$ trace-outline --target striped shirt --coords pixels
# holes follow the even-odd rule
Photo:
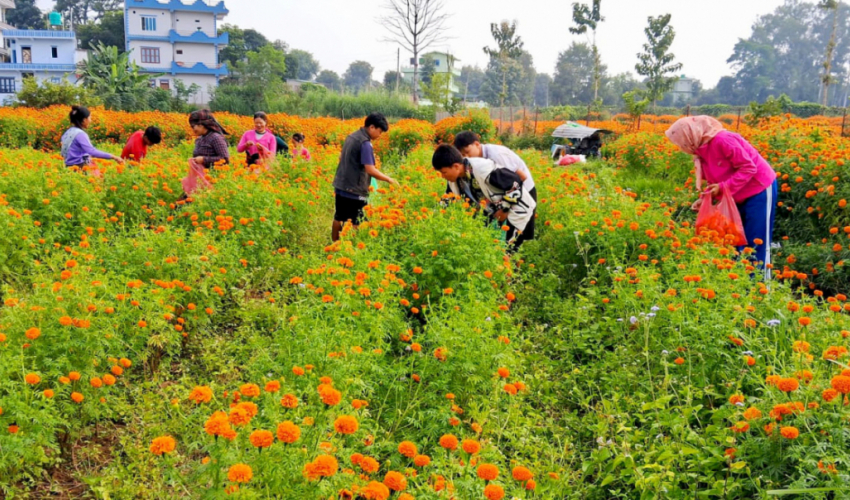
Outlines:
[[[193,157],[204,157],[204,168],[210,168],[223,160],[225,163],[229,163],[230,156],[227,142],[225,138],[222,134],[215,132],[210,132],[196,139]]]

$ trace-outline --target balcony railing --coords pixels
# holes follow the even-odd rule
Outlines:
[[[172,61],[170,68],[162,68],[144,67],[142,70],[153,73],[171,73],[172,75],[183,74],[209,75],[218,76],[225,76],[230,73],[226,64],[210,65],[200,62],[176,62]]]
[[[129,8],[147,8],[159,10],[162,9],[167,9],[171,11],[208,12],[214,13],[220,15],[227,15],[229,11],[227,10],[223,1],[210,5],[201,0],[197,0],[192,3],[184,3],[180,0],[172,0],[165,2],[157,0],[126,0],[125,5]]]
[[[33,64],[11,63],[0,63],[0,71],[22,71],[27,72],[46,71],[63,72],[72,73],[77,71],[77,66],[73,64]]]
[[[77,38],[75,32],[71,31],[36,30],[21,30],[13,29],[11,30],[2,30],[3,36],[9,38],[50,38],[54,39],[58,38],[71,39]]]
[[[170,30],[168,36],[162,35],[132,34],[127,37],[129,40],[152,41],[160,41],[172,43],[182,42],[183,43],[196,43],[225,45],[229,44],[229,33],[223,33],[220,35],[212,36],[202,31],[182,31]]]

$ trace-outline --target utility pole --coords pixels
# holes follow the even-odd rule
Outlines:
[[[397,69],[396,82],[395,91],[397,95],[399,91],[400,79],[400,46],[397,50]]]

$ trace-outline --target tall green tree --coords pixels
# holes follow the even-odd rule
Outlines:
[[[675,31],[670,24],[671,14],[667,14],[659,17],[648,16],[648,25],[644,31],[648,41],[643,46],[644,52],[638,54],[639,63],[635,66],[638,74],[646,78],[647,96],[650,101],[657,103],[666,93],[670,91],[677,80],[676,76],[669,76],[681,71],[682,63],[675,63],[675,55],[669,51],[675,38]]]
[[[219,57],[222,62],[226,62],[230,67],[234,67],[239,63],[245,60],[248,52],[258,52],[261,48],[270,44],[269,40],[263,35],[257,31],[252,29],[248,29],[244,30],[234,25],[226,24],[219,28],[219,34],[227,33],[230,37],[230,41],[228,45],[221,49]]]
[[[462,91],[465,101],[471,97],[478,96],[482,84],[484,80],[484,71],[476,66],[470,66],[468,65],[461,68],[461,76],[460,80],[463,87]]]
[[[287,69],[286,78],[307,81],[312,81],[321,69],[319,62],[314,57],[312,53],[303,50],[293,49],[286,54],[286,61]]]
[[[590,42],[592,49],[594,63],[593,68],[593,77],[594,101],[598,100],[600,86],[602,77],[601,66],[601,59],[597,44],[597,33],[598,25],[606,19],[601,14],[601,0],[592,0],[592,6],[581,3],[575,3],[572,5],[573,9],[573,26],[568,29],[572,34],[592,34]]]
[[[237,65],[236,70],[241,83],[245,85],[251,85],[270,89],[281,86],[286,74],[286,58],[284,54],[270,45],[265,45],[255,52],[253,51],[247,53],[245,61],[241,62]]]
[[[593,76],[594,69],[599,62],[600,81],[604,81],[607,70],[605,65],[598,61],[591,46],[586,43],[573,42],[567,50],[560,53],[558,57],[551,92],[552,102],[559,105],[591,104],[597,100],[595,85],[595,80]]]
[[[120,10],[123,8],[123,0],[56,0],[54,10],[65,14],[74,25],[81,25],[91,21],[99,21],[109,12]]]
[[[837,0],[820,0],[818,7],[823,10],[832,12],[833,22],[830,38],[827,46],[825,60],[823,65],[824,69],[824,73],[822,79],[823,89],[822,94],[822,105],[828,106],[829,87],[833,81],[831,74],[833,58],[837,41],[837,36],[839,17],[839,8],[840,2]]]
[[[353,61],[343,76],[344,83],[348,87],[359,93],[370,85],[372,81],[372,74],[374,70],[372,65],[365,61]]]
[[[335,72],[331,70],[322,70],[316,78],[316,82],[324,85],[333,91],[340,92],[342,89],[342,80],[339,75]]]
[[[120,52],[124,52],[125,44],[125,35],[124,12],[120,10],[106,13],[99,22],[91,22],[75,27],[78,39],[82,48],[90,50],[100,44],[118,47]]]
[[[46,29],[46,21],[43,12],[36,6],[36,0],[17,0],[15,9],[8,10],[6,14],[8,23],[13,26],[20,29]]]
[[[499,103],[500,107],[504,106],[505,101],[509,97],[507,80],[508,74],[511,70],[511,62],[514,62],[522,55],[524,43],[516,33],[517,27],[517,22],[502,21],[501,23],[491,23],[490,27],[491,33],[496,43],[496,48],[484,47],[484,52],[490,56],[491,66],[496,66],[501,74],[502,80],[501,91],[499,95]]]
[[[421,64],[421,76],[420,78],[423,85],[430,85],[433,77],[437,71],[436,60],[432,54],[426,54],[422,57]]]

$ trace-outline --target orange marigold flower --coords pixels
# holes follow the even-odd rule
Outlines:
[[[291,421],[286,421],[278,425],[277,430],[277,436],[278,440],[289,445],[295,442],[300,438],[301,432],[300,428]]]
[[[476,440],[464,439],[461,444],[462,450],[470,455],[473,455],[479,453],[481,448],[480,444]]]
[[[517,387],[513,384],[505,384],[503,388],[504,392],[505,392],[511,395],[515,395],[517,392]]]
[[[458,441],[457,437],[451,434],[446,434],[441,437],[439,441],[439,445],[445,449],[452,451],[456,450],[458,445]]]
[[[498,467],[492,464],[481,464],[476,471],[478,477],[487,481],[492,481],[498,478],[499,472]]]
[[[507,378],[510,376],[510,372],[507,368],[503,367],[500,367],[497,371],[498,375],[502,378]]]
[[[267,392],[272,393],[276,393],[280,390],[281,386],[280,382],[275,380],[266,383],[264,390]]]
[[[213,393],[210,387],[204,386],[195,386],[189,395],[189,399],[197,404],[208,403],[212,400]]]
[[[77,392],[72,392],[71,397],[72,401],[76,402],[75,403],[79,404],[84,400],[84,396],[81,394]]]
[[[355,417],[344,415],[337,418],[334,422],[334,428],[337,433],[342,434],[352,434],[358,430],[359,424]]]
[[[807,317],[800,317],[798,320],[799,324],[802,326],[807,326],[811,324],[811,318]]]
[[[793,392],[799,388],[799,381],[794,378],[781,378],[776,385],[779,390],[785,392]]]
[[[41,334],[41,332],[39,328],[33,327],[26,330],[25,335],[28,339],[32,340],[36,340]]]
[[[293,394],[285,394],[281,400],[281,404],[284,408],[293,409],[297,408],[298,404],[298,398]]]
[[[270,431],[264,430],[255,430],[249,435],[249,440],[254,447],[259,448],[263,448],[268,447],[272,445],[274,441],[274,435]]]
[[[743,413],[743,417],[747,420],[752,420],[757,419],[762,417],[762,412],[758,408],[754,407],[750,407]]]
[[[733,432],[740,433],[744,433],[748,431],[750,427],[749,425],[750,424],[745,421],[740,421],[736,423],[730,428]]]
[[[516,466],[512,471],[512,476],[515,480],[520,481],[527,481],[533,478],[533,474],[528,468],[520,466]]]
[[[681,365],[685,363],[685,359],[681,357],[677,357],[674,361],[675,364],[677,365]]]
[[[799,435],[799,430],[795,427],[791,426],[781,427],[780,432],[781,436],[787,439],[796,439]]]
[[[41,379],[40,376],[34,373],[29,373],[25,375],[24,379],[27,384],[31,385],[35,385],[39,383]]]
[[[399,444],[398,448],[398,452],[404,456],[408,458],[414,458],[417,454],[417,446],[413,442],[409,441],[404,441]]]
[[[414,458],[414,465],[418,467],[425,467],[430,464],[431,460],[429,456],[425,455],[416,455]]]
[[[256,384],[252,384],[248,383],[250,384],[245,384],[240,387],[240,393],[247,397],[256,397],[260,395],[260,388]]]
[[[397,492],[404,491],[407,487],[407,481],[404,475],[398,472],[394,471],[389,471],[385,476],[383,482],[389,489]]]
[[[766,377],[765,381],[767,385],[777,385],[778,383],[782,378],[781,376],[777,375],[770,375]]]
[[[333,477],[338,471],[338,462],[333,456],[327,455],[319,455],[314,461],[305,465],[303,472],[304,476],[309,480],[316,480],[325,477]]]
[[[329,406],[333,406],[338,405],[341,401],[342,396],[340,392],[336,390],[329,386],[324,385],[319,387],[323,387],[325,388],[318,390],[323,403]]]
[[[293,374],[297,376],[301,376],[305,373],[304,369],[298,366],[294,366],[292,369]]]
[[[162,436],[154,439],[150,447],[150,451],[155,455],[159,456],[165,454],[171,453],[176,448],[176,443],[173,437],[169,436]]]
[[[228,417],[229,422],[234,425],[239,426],[244,426],[251,422],[252,417],[247,409],[240,404],[238,404],[230,410]]]
[[[484,495],[487,500],[502,500],[505,495],[503,488],[500,485],[490,484],[485,487],[484,491]]]
[[[837,390],[830,388],[829,389],[825,389],[822,393],[822,397],[826,402],[830,402],[834,400],[840,394]]]
[[[241,483],[249,483],[253,476],[253,473],[251,467],[245,464],[236,464],[230,467],[228,471],[228,480],[232,482]]]
[[[739,403],[743,403],[745,401],[745,397],[743,395],[739,394],[735,394],[731,396],[730,395],[729,402],[730,404],[735,405]]]
[[[831,387],[842,394],[846,395],[850,393],[850,377],[843,375],[839,375],[831,378]]]
[[[358,491],[358,495],[365,500],[386,500],[390,497],[390,492],[388,488],[385,484],[376,481],[372,481]]]
[[[374,458],[366,456],[362,456],[359,460],[357,464],[364,472],[368,474],[372,474],[378,471],[380,467],[380,464]]]
[[[52,389],[47,389],[43,391],[44,398],[45,397],[49,399],[54,397],[55,393]]]

